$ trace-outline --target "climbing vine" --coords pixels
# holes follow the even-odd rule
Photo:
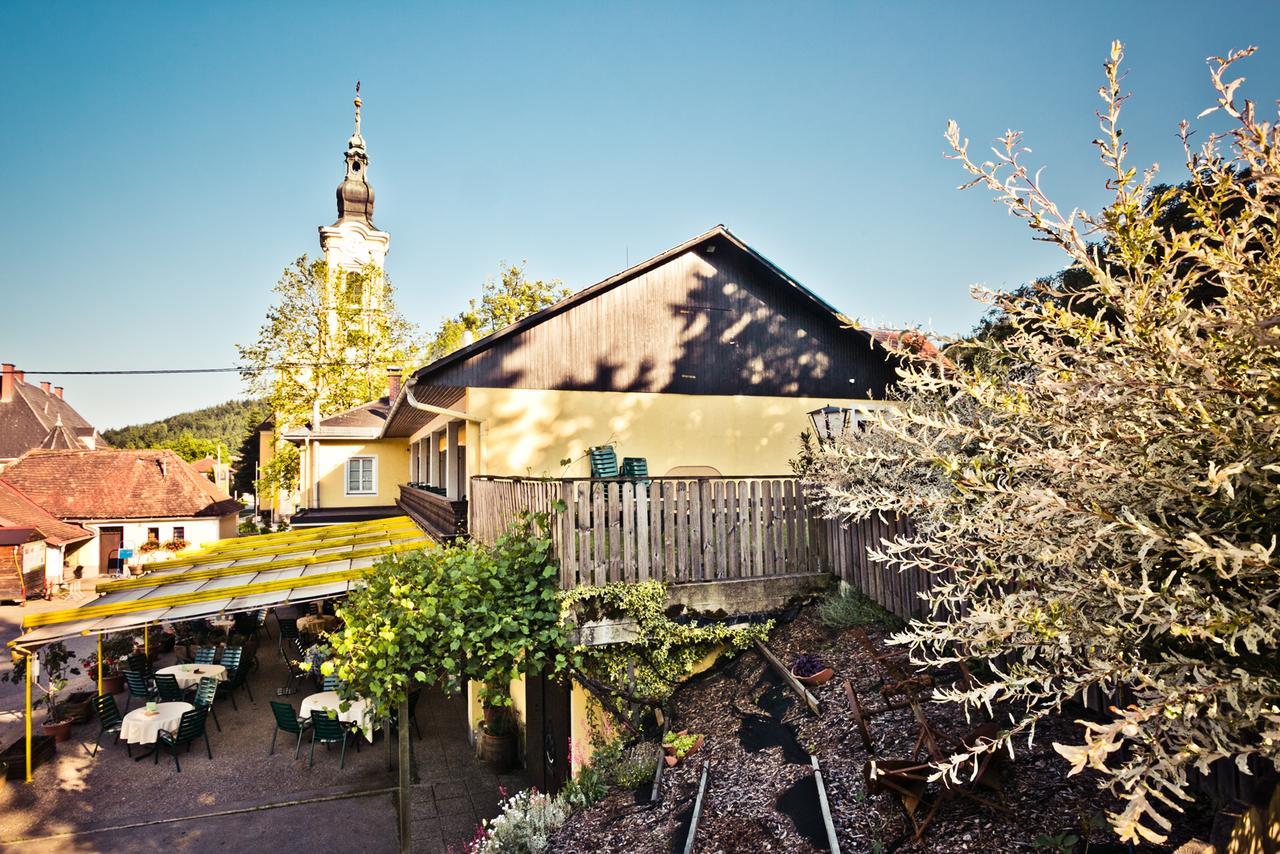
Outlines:
[[[611,711],[628,720],[629,703],[663,706],[679,682],[691,675],[700,661],[719,648],[737,652],[767,638],[772,622],[737,626],[720,623],[699,624],[675,621],[668,613],[667,584],[656,581],[575,588],[562,594],[562,608],[565,620],[579,625],[603,618],[635,621],[635,638],[622,642],[593,646],[579,645],[572,651],[575,674]]]

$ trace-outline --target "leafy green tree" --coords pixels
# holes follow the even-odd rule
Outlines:
[[[267,463],[259,466],[259,472],[255,485],[255,495],[260,496],[276,495],[282,492],[288,494],[298,489],[300,482],[300,453],[297,446],[289,442],[279,441],[274,453]]]
[[[277,298],[252,345],[237,345],[242,362],[241,374],[251,390],[265,399],[281,428],[297,427],[308,420],[317,406],[323,415],[341,411],[378,398],[385,393],[386,369],[413,360],[415,328],[401,317],[395,307],[393,288],[383,272],[372,266],[358,272],[331,271],[325,261],[311,261],[304,255],[286,268],[274,290]],[[369,303],[381,306],[376,310],[366,308]]]
[[[873,554],[937,573],[928,614],[898,636],[918,660],[938,666],[966,658],[987,662],[971,683],[938,689],[935,697],[974,709],[998,707],[1006,729],[941,763],[940,771],[955,781],[967,777],[978,753],[1008,749],[1087,690],[1126,698],[1107,720],[1082,722],[1081,744],[1054,744],[1075,773],[1091,767],[1122,801],[1110,823],[1124,841],[1162,841],[1187,795],[1188,774],[1220,759],[1280,767],[1280,573],[1274,532],[1280,527],[1280,260],[1280,125],[1258,121],[1254,104],[1237,100],[1239,81],[1225,76],[1249,50],[1210,60],[1216,107],[1230,119],[1230,130],[1192,148],[1188,123],[1181,124],[1190,183],[1153,193],[1154,168],[1141,175],[1128,164],[1119,121],[1121,44],[1115,44],[1107,64],[1099,147],[1114,198],[1099,214],[1064,213],[1041,191],[1018,133],[1007,132],[988,161],[973,161],[953,122],[947,130],[954,160],[1042,239],[1060,247],[1083,274],[1076,299],[1061,300],[1050,284],[1036,283],[1024,294],[989,295],[1005,318],[1005,333],[968,342],[981,358],[939,362],[903,349],[899,405],[870,417],[866,429],[814,452],[805,471],[809,494],[832,516],[862,519],[886,511],[913,517],[916,531],[884,543]],[[1191,214],[1178,228],[1166,227],[1161,214],[1180,207]]]
[[[261,460],[259,426],[270,416],[265,407],[260,404],[257,407],[246,412],[241,423],[238,445],[234,453],[236,463],[232,476],[231,487],[234,495],[255,492],[254,480],[257,476],[257,468]]]
[[[524,263],[518,265],[501,262],[498,278],[485,281],[480,299],[471,299],[468,309],[451,318],[445,318],[427,345],[427,361],[440,358],[462,347],[469,332],[476,339],[499,330],[563,299],[571,293],[559,279],[530,281],[526,278]]]

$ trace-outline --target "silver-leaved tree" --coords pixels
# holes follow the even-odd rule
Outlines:
[[[906,350],[897,406],[874,417],[866,430],[814,452],[806,460],[807,489],[831,516],[862,518],[886,510],[914,517],[916,533],[882,545],[879,556],[921,566],[937,574],[927,613],[896,638],[920,661],[937,665],[963,658],[987,661],[972,687],[939,690],[939,699],[976,708],[999,706],[1008,726],[997,740],[955,757],[939,770],[958,779],[978,752],[1011,748],[1034,736],[1036,724],[1091,688],[1115,698],[1109,722],[1083,722],[1081,744],[1055,744],[1073,773],[1093,767],[1121,800],[1110,821],[1122,840],[1161,840],[1187,795],[1188,772],[1219,760],[1280,762],[1280,567],[1275,554],[1280,506],[1280,128],[1258,118],[1253,104],[1240,98],[1230,69],[1252,49],[1209,60],[1217,114],[1228,128],[1193,147],[1188,123],[1181,123],[1189,182],[1166,189],[1128,165],[1119,121],[1121,44],[1116,43],[1107,62],[1098,145],[1115,199],[1099,214],[1063,213],[1042,191],[1019,134],[1007,132],[986,162],[973,159],[954,122],[946,130],[954,159],[1014,215],[1067,254],[1081,284],[1066,294],[1049,279],[1011,294],[985,294],[1003,317],[1003,333],[953,347],[950,359],[928,359]],[[1175,208],[1184,213],[1174,228],[1165,214]]]

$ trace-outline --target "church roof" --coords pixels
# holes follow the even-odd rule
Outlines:
[[[12,371],[8,374],[12,379],[12,398],[7,400],[0,399],[0,459],[13,459],[32,449],[47,448],[80,449],[102,444],[101,438],[95,436],[95,428],[65,400],[54,392],[24,381],[21,373]]]

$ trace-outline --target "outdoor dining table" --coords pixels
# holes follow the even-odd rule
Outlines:
[[[169,674],[174,676],[180,688],[184,691],[197,686],[202,678],[212,676],[219,682],[227,680],[227,671],[224,666],[215,664],[177,664],[157,670],[156,674]]]
[[[161,702],[156,704],[155,714],[148,714],[146,706],[140,707],[129,712],[123,718],[120,730],[120,738],[131,744],[155,745],[161,730],[176,731],[184,713],[195,708],[190,702]],[[155,749],[135,758],[136,761],[149,757]]]
[[[357,698],[350,701],[348,708],[344,711],[340,708],[342,701],[337,691],[325,691],[308,695],[301,703],[299,717],[310,721],[313,711],[336,711],[338,720],[347,723],[359,723],[367,741],[373,742],[372,710],[367,701]]]
[[[329,632],[341,628],[342,622],[338,617],[331,615],[308,615],[297,619],[297,626],[299,631],[314,635],[323,632]]]

